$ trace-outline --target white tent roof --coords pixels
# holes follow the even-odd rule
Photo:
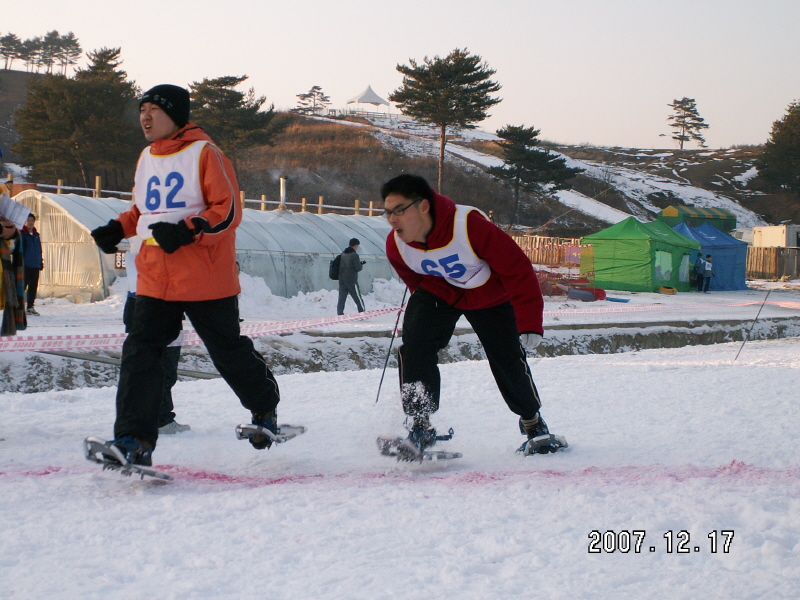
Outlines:
[[[378,105],[384,105],[389,106],[389,102],[383,99],[376,94],[368,84],[368,87],[360,94],[349,100],[346,104],[356,103],[360,103]]]
[[[94,301],[105,298],[108,294],[108,289],[119,273],[115,263],[115,256],[101,253],[90,234],[91,230],[105,224],[130,206],[130,201],[107,198],[98,199],[69,194],[44,193],[34,190],[25,190],[13,198],[28,207],[37,217],[36,225],[41,237],[43,260],[45,267],[39,279],[38,297],[66,297],[75,302]],[[126,242],[117,247],[122,251],[128,246]]]
[[[390,279],[394,275],[385,253],[385,239],[392,229],[384,218],[361,215],[317,214],[284,210],[266,211],[244,209],[241,224],[237,230],[236,243],[237,258],[242,271],[252,276],[263,278],[273,294],[286,297],[322,289],[338,289],[338,282],[328,279],[328,263],[347,246],[351,237],[360,239],[359,255],[366,263],[359,279],[361,292],[370,293],[374,278]],[[14,197],[38,216],[37,227],[40,231],[46,268],[39,285],[39,297],[58,296],[98,300],[107,296],[109,286],[121,272],[116,266],[113,255],[105,255],[97,247],[90,234],[91,230],[108,222],[130,206],[130,202],[107,198],[98,199],[70,194],[44,193],[29,189]],[[126,249],[127,241],[117,246],[121,251]]]

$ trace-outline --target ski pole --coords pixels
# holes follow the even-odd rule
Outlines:
[[[390,356],[393,343],[396,335],[400,317],[403,311],[403,307],[408,289],[406,286],[401,302],[400,309],[398,312],[397,319],[392,334],[389,347],[386,358],[381,377],[376,397],[376,403],[378,402],[383,380]]]
[[[767,294],[762,302],[758,312],[749,329],[745,334],[742,344],[739,349],[734,359],[734,363],[735,362],[749,337],[749,335],[753,328],[765,304],[767,299],[771,292],[771,290],[768,290]]]

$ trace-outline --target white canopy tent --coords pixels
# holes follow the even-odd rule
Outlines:
[[[322,289],[338,289],[338,283],[327,278],[329,262],[347,246],[351,237],[360,239],[359,255],[366,263],[358,279],[363,293],[371,293],[373,278],[393,278],[394,273],[385,255],[384,241],[391,229],[383,217],[354,216],[331,214],[318,215],[306,212],[299,213],[286,210],[264,211],[244,209],[242,222],[237,231],[237,259],[243,272],[255,277],[262,277],[273,294],[285,297]],[[94,198],[68,194],[44,193],[29,189],[17,195],[14,199],[27,206],[37,217],[37,228],[41,237],[45,269],[40,278],[39,297],[67,297],[77,302],[99,300],[108,296],[109,287],[117,277],[126,273],[115,265],[115,256],[102,253],[91,238],[90,231],[114,218],[129,207],[131,202],[107,198]],[[124,242],[119,248],[125,250],[128,244]]]
[[[377,108],[378,106],[385,105],[387,108],[390,107],[390,103],[379,96],[373,91],[369,84],[368,87],[360,94],[354,97],[347,102],[348,105],[353,104],[369,104],[373,105]]]

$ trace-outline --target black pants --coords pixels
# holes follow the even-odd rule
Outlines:
[[[24,276],[26,291],[27,308],[29,309],[33,307],[35,302],[38,290],[38,285],[40,273],[40,269],[36,268],[31,268],[26,266],[24,269]]]
[[[181,346],[168,346],[165,350],[161,361],[164,372],[164,382],[159,410],[158,423],[159,428],[172,422],[176,417],[171,391],[178,378],[178,369],[181,351]],[[129,293],[123,311],[123,322],[125,326],[125,332],[128,333],[132,330],[135,308],[136,296]]]
[[[511,411],[525,419],[534,418],[541,404],[523,348],[520,342],[513,306],[508,302],[491,308],[463,311],[452,306],[426,291],[418,289],[410,298],[406,308],[402,333],[402,345],[399,350],[401,395],[405,414],[412,416],[423,416],[438,410],[440,395],[440,375],[438,367],[438,351],[447,346],[460,316],[464,315],[472,326],[484,348],[492,372],[501,394]]]
[[[356,305],[358,312],[364,312],[365,309],[359,286],[357,282],[351,284],[339,281],[339,295],[337,307],[337,315],[343,315],[346,301],[348,294],[352,297]]]
[[[132,436],[145,440],[155,445],[158,435],[158,419],[165,378],[162,359],[167,345],[177,337],[181,330],[184,312],[205,344],[214,365],[245,408],[257,414],[265,414],[275,409],[280,399],[278,385],[262,356],[255,350],[251,339],[240,335],[237,297],[195,302],[170,302],[140,295],[136,298],[132,328],[124,343],[117,396],[117,416],[114,428],[115,437]]]

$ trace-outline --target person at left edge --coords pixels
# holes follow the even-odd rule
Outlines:
[[[165,83],[146,91],[140,101],[140,126],[149,145],[142,151],[136,169],[134,206],[91,233],[98,245],[105,253],[113,253],[121,239],[138,235],[145,241],[135,261],[138,274],[134,324],[123,346],[117,397],[117,412],[113,442],[132,464],[150,465],[158,436],[158,416],[164,377],[161,359],[168,344],[178,337],[184,312],[203,341],[216,368],[247,410],[251,410],[252,422],[274,432],[277,428],[276,411],[280,398],[277,382],[250,339],[240,334],[237,296],[240,289],[236,266],[235,237],[242,215],[238,186],[231,163],[203,130],[190,121],[190,97],[187,89]],[[251,437],[249,442],[258,449],[269,448],[272,440],[260,435]]]
[[[4,216],[0,216],[0,308],[2,312],[2,324],[0,328],[0,335],[5,336],[13,335],[27,328],[27,322],[24,297],[24,261],[21,236],[15,224]]]
[[[25,226],[20,231],[22,237],[24,261],[24,282],[26,290],[27,310],[27,315],[40,316],[34,307],[38,289],[38,285],[40,273],[44,269],[42,254],[42,248],[40,236],[35,226],[36,216],[31,213],[26,220]]]

